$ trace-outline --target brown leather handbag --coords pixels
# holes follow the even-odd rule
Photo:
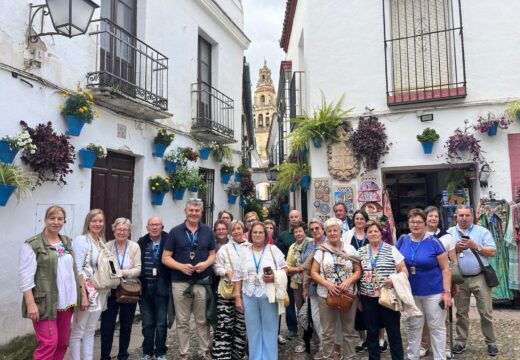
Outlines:
[[[116,290],[116,302],[126,304],[130,304],[137,303],[140,298],[139,296],[141,292],[141,283],[139,279],[135,278],[129,279],[122,279],[120,284]]]
[[[341,312],[345,313],[349,312],[353,303],[356,298],[356,295],[346,292],[339,295],[334,295],[328,294],[326,299],[326,303],[328,306],[341,311]]]

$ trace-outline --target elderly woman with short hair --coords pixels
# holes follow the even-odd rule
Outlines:
[[[357,305],[357,300],[354,300],[348,312],[342,312],[335,308],[328,306],[326,302],[327,296],[334,296],[343,293],[355,294],[355,283],[361,278],[361,271],[358,253],[350,244],[346,244],[341,241],[342,228],[343,224],[341,220],[333,218],[327,220],[324,225],[326,235],[328,240],[326,244],[320,245],[314,256],[314,260],[311,269],[311,277],[318,284],[317,291],[319,298],[320,318],[322,330],[323,357],[327,359],[331,358],[340,359],[342,355],[334,352],[334,339],[337,321],[341,321],[342,335],[342,351],[345,357],[349,359],[355,357],[355,342],[354,323]]]
[[[112,346],[116,320],[119,312],[120,333],[119,340],[118,359],[127,359],[133,319],[135,314],[137,303],[118,303],[116,300],[116,290],[111,290],[107,303],[107,309],[101,313],[101,360],[107,360],[111,359],[110,354]],[[106,247],[108,251],[115,255],[122,273],[123,279],[139,279],[141,271],[141,253],[139,245],[130,239],[131,229],[131,221],[125,218],[121,217],[115,220],[112,227],[114,233],[115,239],[107,243]]]

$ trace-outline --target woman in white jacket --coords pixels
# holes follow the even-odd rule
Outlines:
[[[214,343],[211,355],[213,359],[241,359],[244,357],[246,344],[246,332],[244,314],[235,308],[234,292],[231,298],[223,298],[221,289],[224,283],[232,281],[234,273],[239,265],[240,261],[240,252],[243,247],[247,246],[247,242],[244,238],[245,226],[240,220],[234,220],[229,225],[229,231],[231,234],[231,238],[226,244],[221,246],[216,256],[216,261],[213,269],[219,279],[217,302],[217,324],[214,333]]]
[[[94,338],[96,325],[101,315],[102,310],[105,305],[108,291],[99,291],[94,288],[90,279],[97,270],[98,257],[100,250],[101,244],[105,242],[104,236],[105,228],[105,218],[102,209],[92,209],[86,216],[82,234],[74,239],[72,244],[77,268],[77,272],[80,280],[81,290],[88,297],[90,306],[86,309],[76,309],[71,331],[70,339],[69,343],[71,356],[73,360],[93,360]]]

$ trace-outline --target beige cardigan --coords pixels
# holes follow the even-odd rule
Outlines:
[[[139,245],[134,241],[128,240],[128,247],[126,256],[129,256],[132,261],[133,267],[129,269],[122,270],[122,274],[124,278],[139,278],[141,271],[141,253]],[[108,250],[117,257],[115,250],[115,240],[111,240],[105,245]]]

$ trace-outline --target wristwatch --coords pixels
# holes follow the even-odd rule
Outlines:
[[[482,249],[483,248],[479,245],[478,245],[476,250],[478,250],[476,251],[480,253]]]

